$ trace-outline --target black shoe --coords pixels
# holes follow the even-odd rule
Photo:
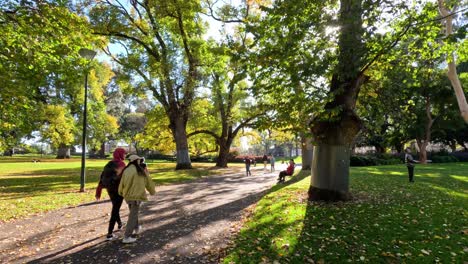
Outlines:
[[[118,224],[118,230],[122,230],[122,228],[127,224],[124,222],[120,222],[122,223]]]

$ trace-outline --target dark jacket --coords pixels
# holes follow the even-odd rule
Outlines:
[[[125,149],[121,148],[116,148],[113,153],[113,157],[112,162],[113,162],[117,165],[116,167],[117,172],[118,170],[119,181],[122,174],[122,172],[126,165],[124,161],[125,159]],[[103,187],[101,182],[100,180],[96,189],[95,198],[100,198],[101,196]],[[108,190],[108,192],[112,192],[117,193],[118,184],[117,183],[117,188],[114,190]]]

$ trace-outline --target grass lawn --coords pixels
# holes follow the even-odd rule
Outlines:
[[[307,202],[307,192],[310,182],[310,173],[301,172],[283,185],[277,185],[258,203],[225,258],[223,263],[420,263],[467,263],[468,257],[468,163],[452,163],[415,166],[415,184],[408,183],[406,167],[399,165],[351,168],[350,189],[354,196],[354,200],[344,203],[331,203]]]
[[[100,173],[107,160],[86,160],[86,192],[79,193],[81,163],[80,159],[59,160],[42,158],[41,162],[33,163],[30,157],[15,156],[12,158],[0,157],[0,222],[60,208],[77,205],[95,200],[94,193]],[[194,170],[174,171],[175,163],[156,163],[147,163],[152,177],[157,185],[180,182],[214,174],[221,174],[225,170],[215,170],[209,169],[215,164],[205,163],[194,163]],[[104,199],[108,195],[104,190]]]

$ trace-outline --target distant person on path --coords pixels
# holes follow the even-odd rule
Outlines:
[[[127,244],[136,242],[136,238],[131,236],[141,233],[141,225],[139,225],[138,214],[139,208],[142,201],[147,201],[146,189],[151,195],[155,195],[155,186],[144,164],[142,167],[144,159],[136,155],[132,155],[128,157],[129,163],[125,168],[122,174],[122,178],[118,190],[119,194],[123,196],[129,207],[129,214],[127,224],[122,242]]]
[[[106,188],[112,204],[111,216],[109,221],[108,232],[106,238],[107,241],[115,239],[113,232],[116,222],[118,225],[118,229],[121,230],[124,224],[121,220],[120,215],[120,209],[123,201],[123,197],[118,194],[118,188],[122,174],[122,172],[126,165],[124,161],[125,157],[125,149],[121,148],[116,148],[113,153],[113,159],[107,163],[103,172],[102,172],[98,186],[97,185],[95,196],[96,200],[100,200],[103,188]]]
[[[289,164],[286,170],[280,172],[278,180],[278,183],[281,183],[285,181],[285,176],[289,176],[293,175],[294,171],[295,164],[293,159],[290,159]]]
[[[250,165],[251,167],[251,162],[250,158],[246,156],[244,160],[246,171],[246,176],[250,176],[249,175],[251,176]]]
[[[262,160],[264,164],[264,168],[265,170],[268,162],[268,158],[266,154],[264,154],[262,158]]]
[[[275,159],[272,153],[270,156],[270,159],[271,171],[272,173],[275,169]]]
[[[409,182],[413,183],[414,181],[414,165],[415,163],[419,163],[419,161],[413,159],[412,155],[411,154],[411,150],[410,148],[406,148],[405,151],[405,162],[408,169]]]

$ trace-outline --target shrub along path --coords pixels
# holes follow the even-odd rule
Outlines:
[[[255,203],[268,188],[275,183],[278,171],[273,173],[263,170],[263,166],[252,167],[252,177],[246,177],[243,168],[237,168],[235,172],[218,176],[212,176],[181,184],[158,186],[156,195],[150,197],[150,201],[144,204],[140,213],[140,220],[144,228],[136,243],[128,245],[121,244],[122,231],[117,232],[118,240],[106,242],[105,237],[111,204],[108,200],[84,204],[75,207],[58,210],[20,220],[0,224],[0,263],[21,263],[25,262],[38,263],[162,263],[218,263],[217,251],[227,246],[232,231],[236,230],[243,210]],[[124,202],[121,212],[122,218],[126,221],[128,210]]]

